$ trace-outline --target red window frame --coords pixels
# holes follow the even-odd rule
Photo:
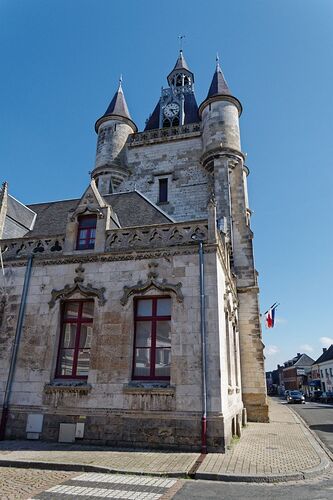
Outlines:
[[[132,380],[164,380],[169,381],[171,376],[164,376],[156,375],[155,370],[156,354],[158,347],[156,347],[156,327],[158,321],[171,321],[171,315],[159,316],[157,314],[157,301],[160,299],[172,299],[168,296],[149,296],[145,297],[139,297],[134,299],[134,342],[132,370]],[[151,323],[151,343],[150,347],[144,346],[140,347],[142,348],[150,349],[150,372],[149,376],[135,375],[136,362],[136,349],[140,348],[137,344],[137,322],[146,321]],[[138,316],[138,303],[144,300],[152,300],[152,316]],[[170,349],[171,354],[171,344],[170,348],[164,347],[162,349]]]
[[[97,215],[84,215],[79,217],[78,218],[78,226],[77,235],[76,250],[94,249],[96,236]]]
[[[81,375],[77,375],[78,359],[80,349],[84,349],[80,347],[81,327],[84,324],[93,324],[93,318],[83,317],[83,310],[84,304],[90,303],[94,304],[94,300],[75,300],[71,301],[62,302],[61,311],[61,331],[60,335],[56,369],[55,377],[65,379],[74,379],[87,380],[88,376]],[[62,361],[61,353],[66,350],[73,350],[72,373],[63,375],[61,373],[61,359]],[[65,336],[65,326],[68,324],[76,324],[76,329],[74,347],[69,347],[67,348],[63,347],[63,343]],[[78,304],[78,309],[77,316],[68,318],[65,317],[67,308],[69,304]],[[90,351],[90,347],[83,348]]]

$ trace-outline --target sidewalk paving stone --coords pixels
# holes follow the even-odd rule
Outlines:
[[[280,400],[270,399],[270,423],[250,423],[243,431],[241,439],[237,442],[231,445],[225,454],[208,454],[198,469],[195,477],[199,479],[212,479],[262,481],[274,481],[292,479],[302,479],[329,467],[330,461],[307,428],[295,414]]]

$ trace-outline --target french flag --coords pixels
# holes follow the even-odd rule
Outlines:
[[[274,327],[275,319],[275,310],[279,304],[276,302],[267,310],[265,314],[266,326],[268,328],[272,328]]]

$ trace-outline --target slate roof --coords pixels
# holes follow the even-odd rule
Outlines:
[[[98,128],[101,122],[104,118],[114,116],[118,116],[126,118],[133,121],[130,115],[126,101],[123,91],[122,86],[120,80],[117,92],[113,97],[106,111],[103,116],[99,118],[96,122],[95,127],[96,133],[98,130]]]
[[[194,93],[185,93],[184,96],[184,113],[185,111],[184,125],[192,123],[197,123],[201,121],[198,111],[198,107]],[[159,128],[160,104],[160,100],[156,106],[152,114],[148,120],[145,127],[145,131]]]
[[[208,92],[207,99],[214,96],[219,95],[231,95],[231,93],[220,66],[218,62],[217,61],[216,69]]]
[[[4,227],[2,237],[2,239],[6,239],[19,238],[23,236],[28,233],[33,226],[36,215],[34,211],[24,205],[17,200],[15,198],[8,194],[7,201],[7,209]]]
[[[117,193],[104,196],[105,201],[112,206],[118,217],[121,227],[129,227],[156,224],[170,223],[173,220],[166,215],[142,196],[138,191],[124,193]],[[80,199],[74,199],[29,205],[30,209],[37,213],[36,221],[33,230],[28,233],[27,236],[35,237],[40,236],[51,236],[65,233],[66,224],[69,211],[76,208]]]
[[[185,59],[182,50],[180,50],[179,55],[177,59],[176,63],[172,71],[171,72],[180,70],[184,69],[190,72],[191,72]]]
[[[322,353],[320,357],[313,363],[316,364],[317,364],[332,360],[333,360],[333,343],[326,351]]]

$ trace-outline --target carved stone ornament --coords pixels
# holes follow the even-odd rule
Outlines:
[[[50,308],[53,308],[57,300],[62,299],[67,299],[73,295],[74,293],[78,292],[85,297],[97,297],[99,305],[102,306],[107,302],[104,296],[105,289],[104,287],[98,288],[93,287],[89,282],[85,287],[82,282],[84,281],[83,275],[84,271],[82,264],[80,264],[75,270],[77,275],[74,279],[74,285],[65,285],[64,289],[58,290],[53,289],[51,293],[52,297],[48,304]]]
[[[175,294],[178,301],[183,303],[184,297],[181,290],[182,283],[172,284],[168,283],[166,279],[159,281],[157,280],[158,274],[156,271],[158,264],[155,262],[151,262],[149,265],[150,270],[148,273],[148,280],[144,282],[140,279],[137,284],[129,287],[124,285],[124,292],[122,297],[120,301],[123,306],[125,306],[132,295],[139,293],[143,293],[147,291],[152,288],[155,288],[163,292],[171,292]]]
[[[71,221],[74,222],[78,216],[83,215],[86,213],[90,214],[94,214],[98,216],[97,217],[101,219],[105,217],[104,216],[101,210],[97,208],[90,205],[89,205],[76,209],[73,214],[70,218]]]

